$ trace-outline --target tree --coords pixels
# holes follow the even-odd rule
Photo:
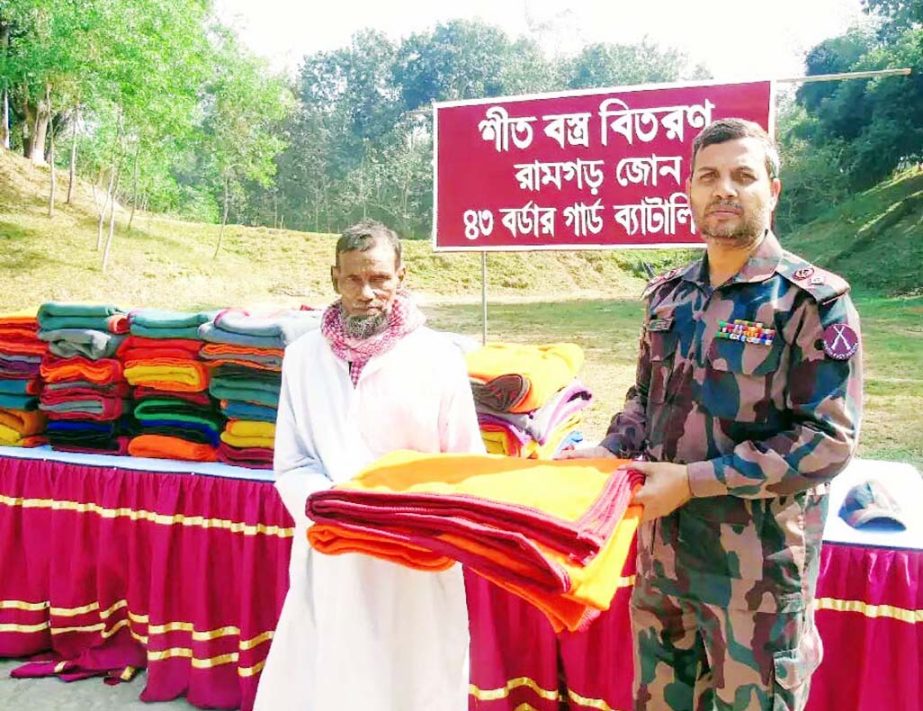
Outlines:
[[[232,35],[226,32],[219,35],[214,73],[209,83],[203,145],[211,173],[222,193],[222,220],[214,256],[219,253],[224,228],[227,222],[232,198],[241,192],[242,181],[253,181],[265,188],[270,183],[276,167],[274,160],[284,147],[276,126],[283,121],[292,106],[289,90],[281,80],[268,75],[264,63],[241,49]]]
[[[587,46],[575,57],[566,63],[564,73],[568,89],[601,88],[671,81],[687,78],[705,78],[708,74],[700,67],[689,68],[686,56],[681,52],[672,48],[663,49],[645,39],[639,44],[630,45],[614,44],[595,44]]]

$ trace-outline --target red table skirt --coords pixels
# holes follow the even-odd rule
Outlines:
[[[0,456],[0,656],[21,657],[51,650],[46,665],[32,665],[31,672],[58,671],[77,679],[82,673],[108,671],[114,679],[130,677],[133,669],[147,667],[148,677],[141,698],[146,701],[170,700],[185,694],[195,706],[227,709],[251,706],[288,583],[288,562],[294,526],[273,487],[267,483],[185,474],[156,473]]]
[[[21,657],[52,650],[47,667],[73,677],[102,670],[128,678],[133,668],[148,667],[147,684],[140,697],[146,701],[169,700],[185,694],[193,705],[205,708],[250,708],[287,586],[292,523],[270,483],[192,475],[156,473],[0,456],[0,657]],[[822,553],[817,620],[825,645],[825,659],[813,679],[809,711],[923,709],[920,675],[923,651],[923,552],[825,544]],[[624,710],[631,708],[632,657],[628,604],[633,578],[630,561],[612,607],[586,633],[555,636],[544,616],[516,597],[471,574],[466,574],[472,642],[470,708],[479,711],[503,711],[524,708],[557,711],[565,700],[571,709]]]
[[[824,660],[813,677],[808,711],[842,711],[923,710],[923,551],[883,549],[833,544],[823,546],[817,597],[817,622],[825,647]],[[562,700],[572,709],[626,710],[631,708],[632,666],[632,640],[628,610],[633,567],[629,566],[612,606],[584,633],[555,635],[544,617],[519,599],[472,574],[466,575],[472,637],[469,709],[473,711],[512,711],[522,708],[557,711]]]

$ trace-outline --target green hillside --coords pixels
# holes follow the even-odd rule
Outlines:
[[[850,201],[833,207],[820,218],[781,238],[786,248],[847,278],[856,292],[894,295],[923,294],[923,171],[920,167],[858,195]]]

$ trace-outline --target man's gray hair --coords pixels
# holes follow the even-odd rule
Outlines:
[[[714,121],[702,130],[700,134],[694,139],[692,153],[692,166],[694,170],[696,157],[699,151],[707,146],[745,138],[754,138],[762,143],[766,157],[766,168],[770,179],[778,179],[780,172],[780,160],[777,148],[774,141],[764,129],[754,122],[737,118],[727,118]]]
[[[378,221],[365,219],[346,229],[339,238],[336,245],[336,263],[339,264],[339,255],[344,252],[359,251],[367,251],[380,241],[385,242],[394,249],[396,266],[400,266],[402,261],[402,247],[400,239],[396,232]]]

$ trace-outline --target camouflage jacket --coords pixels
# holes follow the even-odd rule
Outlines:
[[[783,250],[770,232],[738,274],[716,289],[710,288],[706,258],[652,280],[644,293],[647,300],[636,380],[602,444],[619,455],[688,464],[692,500],[672,514],[642,526],[639,532],[638,574],[666,592],[732,608],[766,612],[798,610],[811,600],[816,583],[829,480],[844,468],[856,447],[862,404],[861,348],[858,319],[845,281]]]

